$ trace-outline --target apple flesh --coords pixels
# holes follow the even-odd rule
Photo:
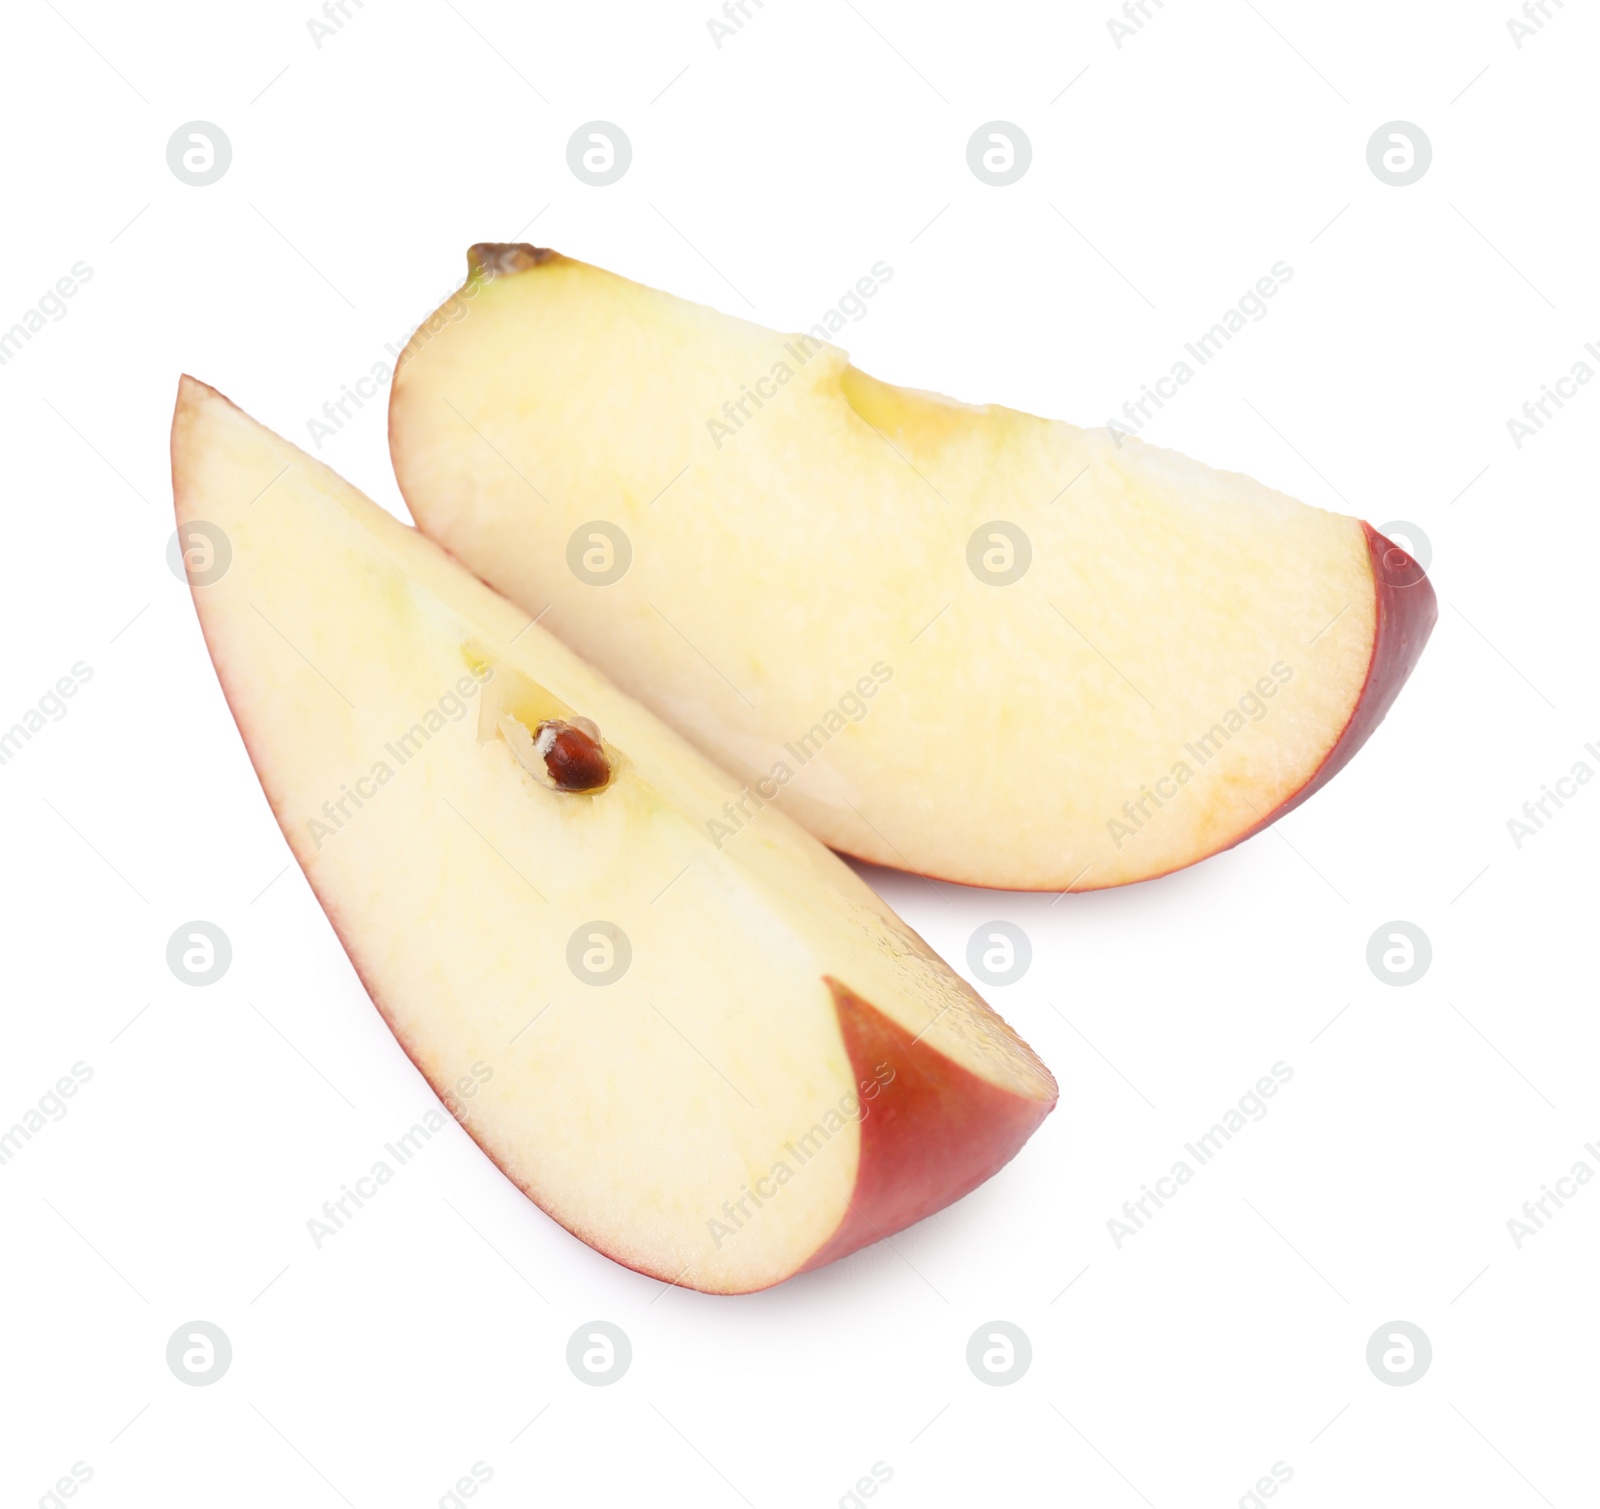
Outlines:
[[[192,573],[193,596],[215,669],[274,814],[368,990],[401,1044],[464,1127],[517,1185],[572,1233],[619,1262],[667,1281],[722,1294],[760,1289],[894,1232],[964,1194],[1008,1161],[1056,1103],[1056,1083],[1027,1046],[836,857],[773,808],[756,814],[736,843],[719,843],[707,822],[739,794],[737,785],[645,710],[427,540],[203,384],[182,380],[171,440],[180,539],[222,530],[232,551],[225,573]]]
[[[1094,889],[1161,875],[1232,846],[1317,789],[1369,736],[1413,666],[1437,614],[1431,585],[1411,561],[1367,526],[1128,437],[895,387],[865,375],[818,337],[778,334],[538,248],[475,246],[467,285],[417,333],[398,364],[390,404],[390,445],[401,489],[419,526],[738,777],[834,847],[875,862],[971,883],[1014,889]],[[632,556],[625,572],[580,570],[585,550],[611,551],[607,529],[624,533]]]

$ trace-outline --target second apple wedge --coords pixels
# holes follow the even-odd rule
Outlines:
[[[836,857],[774,810],[755,813],[734,842],[721,843],[712,823],[740,790],[675,734],[435,546],[209,388],[183,379],[171,445],[179,532],[201,625],[225,694],[275,816],[365,985],[405,1050],[477,1143],[533,1200],[593,1248],[659,1279],[722,1294],[760,1289],[888,1235],[963,1195],[1007,1162],[1056,1103],[1056,1083],[1027,1046]]]
[[[1432,588],[1413,560],[1367,526],[1124,435],[892,386],[858,371],[829,339],[843,319],[803,334],[776,333],[539,248],[491,244],[472,248],[467,285],[416,334],[397,365],[390,408],[390,445],[401,489],[419,526],[733,773],[834,847],[877,862],[969,883],[1014,889],[1091,890],[1164,874],[1223,850],[1284,813],[1336,773],[1378,724],[1421,651],[1436,614]],[[866,278],[860,293],[893,298]]]

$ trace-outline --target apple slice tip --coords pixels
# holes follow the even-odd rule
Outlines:
[[[1043,1092],[1037,1099],[1006,1089],[955,1063],[920,1034],[915,1037],[838,979],[826,976],[858,1087],[863,1087],[859,1163],[855,1185],[839,1227],[799,1270],[810,1272],[915,1223],[966,1195],[1009,1163],[1058,1103],[1059,1088],[1052,1074],[1035,1059]]]

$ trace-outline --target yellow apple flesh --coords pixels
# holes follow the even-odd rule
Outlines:
[[[417,333],[398,365],[390,406],[390,444],[400,487],[419,526],[740,779],[835,848],[884,864],[971,883],[1014,889],[1094,889],[1160,875],[1227,848],[1301,800],[1342,766],[1383,715],[1418,656],[1435,616],[1433,590],[1412,561],[1367,526],[1125,436],[891,386],[859,372],[836,347],[730,317],[548,251],[517,245],[474,247],[468,284]]]

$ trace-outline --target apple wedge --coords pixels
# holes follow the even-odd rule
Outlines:
[[[894,387],[854,369],[822,325],[801,336],[776,333],[538,248],[485,244],[471,249],[467,285],[417,333],[397,364],[390,409],[390,446],[401,489],[419,527],[742,780],[751,806],[771,800],[830,846],[880,863],[970,883],[1011,889],[1097,889],[1164,874],[1230,847],[1303,800],[1348,760],[1383,716],[1416,661],[1437,614],[1432,589],[1414,561],[1368,526],[1116,433]]]
[[[203,633],[234,718],[282,830],[380,1012],[446,1106],[510,1179],[567,1229],[616,1261],[666,1281],[724,1294],[761,1289],[896,1231],[966,1193],[1008,1161],[1055,1104],[1056,1083],[1028,1047],[839,860],[775,809],[758,814],[738,844],[718,844],[706,825],[740,790],[689,745],[426,539],[200,382],[181,381],[171,450],[179,536]]]

